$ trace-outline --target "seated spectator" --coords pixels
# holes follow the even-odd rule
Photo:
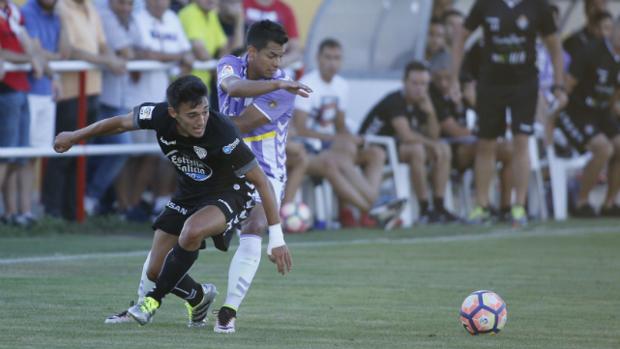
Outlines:
[[[446,12],[453,8],[454,2],[454,0],[435,0],[433,2],[432,17],[435,18],[442,18]]]
[[[445,38],[447,47],[451,47],[452,43],[452,38],[456,35],[457,29],[464,24],[465,19],[464,15],[461,11],[451,8],[443,13],[441,20],[445,27],[446,36]]]
[[[618,76],[620,69],[620,20],[615,21],[610,40],[593,42],[572,60],[566,79],[569,93],[569,102],[566,108],[560,115],[558,125],[571,144],[581,153],[589,151],[592,155],[582,172],[578,200],[572,214],[577,217],[597,217],[597,212],[589,203],[589,194],[596,184],[603,169],[607,167],[608,189],[600,214],[601,216],[620,217],[620,208],[616,201],[620,185],[620,110],[617,99],[620,95]]]
[[[31,87],[28,80],[28,72],[7,72],[0,83],[0,147],[26,147],[30,145],[30,116],[27,95]],[[2,158],[0,162],[0,189],[3,193],[4,201],[4,215],[1,222],[24,226],[30,226],[34,220],[31,210],[33,182],[34,182],[32,162],[28,159]],[[37,79],[42,76],[47,64],[45,59],[38,48],[33,45],[33,41],[24,28],[24,19],[18,7],[10,1],[0,1],[0,57],[11,63],[31,63],[33,75]]]
[[[432,82],[430,88],[430,94],[438,119],[441,131],[441,135],[446,142],[451,145],[453,157],[453,167],[461,173],[468,169],[473,168],[477,143],[476,130],[475,126],[469,128],[467,117],[468,112],[473,113],[476,97],[474,80],[466,80],[461,83],[463,91],[453,92],[451,88],[450,59],[431,67],[432,75]],[[496,217],[501,221],[510,221],[512,176],[511,165],[512,154],[510,142],[500,139],[496,151],[496,158],[502,166],[500,172],[500,206]],[[488,207],[488,198],[476,196],[476,205],[483,207]]]
[[[562,44],[565,51],[572,57],[582,51],[588,44],[594,40],[602,38],[604,34],[601,30],[600,21],[606,19],[602,16],[598,14],[608,12],[608,0],[584,0],[584,13],[587,21],[585,26],[580,30],[574,33],[564,40]]]
[[[439,140],[439,127],[436,115],[428,93],[430,74],[426,65],[419,62],[411,62],[406,66],[403,77],[403,88],[389,94],[373,107],[366,117],[360,129],[360,135],[371,134],[390,136],[395,138],[398,144],[400,160],[409,165],[411,184],[415,191],[420,209],[419,221],[423,223],[450,222],[458,219],[445,209],[444,204],[444,196],[450,172],[451,154],[450,147]],[[431,204],[429,201],[429,191],[427,183],[427,163],[431,163],[432,173],[432,184],[434,196]]]
[[[284,28],[289,38],[286,48],[285,54],[282,58],[281,67],[285,68],[291,64],[302,59],[303,52],[299,37],[296,19],[292,10],[287,4],[280,0],[244,0],[243,5],[245,13],[245,20],[248,27],[253,23],[266,19],[280,23]]]
[[[67,32],[71,49],[71,58],[85,61],[102,66],[116,74],[121,74],[125,72],[125,60],[118,57],[107,47],[100,17],[90,0],[59,0],[57,10],[62,22],[62,26]],[[47,213],[53,216],[72,220],[76,218],[76,173],[77,163],[75,158],[69,157],[49,159],[45,176],[43,201]],[[78,119],[79,74],[75,72],[61,74],[62,88],[56,110],[56,132],[76,130]],[[102,87],[101,72],[94,70],[86,73],[85,90],[87,101],[87,122],[94,122],[98,119],[99,104],[98,100]]]
[[[318,69],[303,76],[300,81],[315,91],[307,98],[297,98],[295,102],[294,123],[298,136],[304,137],[303,141],[310,152],[315,155],[310,158],[308,168],[309,175],[326,178],[331,184],[336,194],[345,205],[341,205],[340,220],[344,228],[358,225],[348,204],[352,205],[361,211],[360,225],[368,227],[376,226],[377,222],[368,214],[378,198],[386,154],[380,147],[372,146],[363,147],[364,141],[362,137],[353,134],[347,129],[345,111],[348,98],[348,84],[338,73],[342,62],[342,48],[340,43],[333,39],[325,39],[319,46],[317,58]],[[362,168],[363,172],[358,171],[357,166]]]

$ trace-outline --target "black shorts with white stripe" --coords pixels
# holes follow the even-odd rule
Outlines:
[[[586,152],[589,143],[593,138],[599,134],[603,134],[610,140],[620,135],[620,121],[606,113],[586,113],[567,110],[561,113],[557,121],[557,126],[567,138],[570,144],[578,150],[582,154]]]
[[[177,196],[173,197],[156,219],[152,226],[154,230],[160,229],[166,233],[178,236],[181,232],[185,221],[194,213],[204,207],[209,206],[215,206],[219,208],[226,217],[227,229],[220,234],[212,237],[214,246],[221,251],[227,251],[232,235],[241,222],[246,219],[255,203],[251,195],[254,188],[251,184],[247,183],[244,185],[235,186],[233,190],[222,192],[213,196]]]

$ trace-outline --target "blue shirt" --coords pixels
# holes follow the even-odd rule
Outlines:
[[[59,46],[61,27],[60,18],[55,14],[46,13],[35,0],[29,0],[21,9],[22,15],[24,19],[27,32],[31,37],[39,40],[43,48],[50,52],[58,52]],[[30,93],[42,95],[52,95],[52,82],[50,78],[44,76],[40,79],[36,79],[29,73],[29,81],[31,85],[31,89]]]

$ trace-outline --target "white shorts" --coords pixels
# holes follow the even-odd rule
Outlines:
[[[55,129],[56,104],[51,96],[30,94],[28,96],[28,100],[30,112],[30,128],[29,132],[30,136],[30,145],[33,147],[50,147],[53,145]]]
[[[268,176],[267,177],[274,191],[276,197],[276,201],[278,209],[280,208],[282,199],[283,199],[285,186],[285,182],[282,182],[276,179],[275,179]],[[252,195],[252,197],[255,201],[258,204],[263,203],[262,202],[258,193],[258,191],[254,191]]]

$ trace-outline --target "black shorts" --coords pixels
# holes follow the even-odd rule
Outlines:
[[[222,251],[227,251],[229,246],[230,241],[235,230],[242,221],[246,219],[255,203],[251,196],[252,192],[247,190],[241,190],[237,191],[230,191],[211,196],[194,196],[190,197],[176,196],[167,204],[165,209],[158,216],[152,226],[154,230],[159,229],[169,234],[179,236],[185,222],[193,213],[206,206],[215,206],[219,208],[226,217],[227,229],[220,234],[212,237],[213,242],[215,247]]]
[[[615,119],[609,115],[587,115],[587,113],[568,110],[561,113],[557,122],[557,126],[567,138],[570,144],[578,150],[582,154],[587,152],[587,145],[593,138],[599,134],[603,134],[611,140],[620,134],[620,121]]]
[[[510,109],[511,121],[511,130],[514,135],[519,134],[531,135],[535,131],[533,127],[538,99],[538,80],[533,80],[516,85],[494,85],[481,82],[477,83],[477,110],[479,130],[478,137],[486,139],[494,139],[501,136],[504,136],[507,130],[507,109]]]

